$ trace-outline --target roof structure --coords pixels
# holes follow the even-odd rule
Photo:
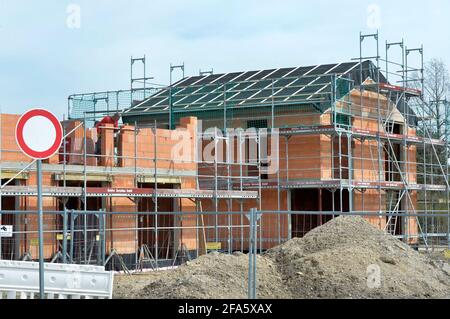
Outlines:
[[[237,72],[187,77],[169,87],[161,89],[157,93],[125,110],[123,114],[123,118],[139,115],[166,114],[172,105],[172,112],[191,112],[219,110],[225,108],[245,108],[255,106],[262,106],[266,104],[289,105],[305,103],[312,104],[320,104],[331,99],[333,79],[342,79],[347,85],[351,82],[357,86],[367,77],[375,78],[376,66],[370,61],[361,62],[349,62],[310,66],[305,66],[275,69],[255,71]],[[386,82],[384,76],[379,82]],[[347,88],[343,94],[349,93]]]

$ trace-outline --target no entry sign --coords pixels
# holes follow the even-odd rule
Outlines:
[[[42,192],[42,160],[50,157],[58,151],[62,142],[63,134],[62,126],[54,114],[44,109],[32,109],[21,116],[17,124],[15,133],[16,137],[16,141],[20,149],[28,156],[36,160],[37,182],[37,203],[38,225],[39,255],[39,284],[40,298],[44,299],[45,295],[44,284],[44,252],[43,215]]]
[[[63,134],[62,126],[54,114],[44,109],[32,109],[21,116],[16,127],[16,140],[19,147],[25,154],[34,159],[47,159],[56,153],[59,149],[62,142]]]

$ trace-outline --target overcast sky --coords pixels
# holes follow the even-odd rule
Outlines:
[[[410,1],[372,1],[350,0],[343,1],[205,0],[152,1],[148,0],[40,0],[0,0],[0,105],[4,113],[20,113],[31,107],[46,107],[61,116],[67,112],[67,96],[73,93],[126,89],[130,84],[130,56],[147,55],[149,72],[156,82],[167,84],[169,80],[169,63],[186,63],[186,75],[196,75],[200,69],[214,69],[215,73],[279,67],[284,67],[347,61],[359,55],[358,42],[359,32],[371,32],[379,28],[383,46],[385,40],[396,41],[404,39],[410,48],[424,44],[426,59],[437,57],[450,64],[450,41],[448,41],[450,0]]]

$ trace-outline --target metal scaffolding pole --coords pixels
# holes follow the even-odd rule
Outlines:
[[[153,136],[154,150],[153,148],[154,156],[153,160],[154,162],[154,206],[155,218],[154,216],[155,224],[155,231],[154,229],[155,237],[155,253],[154,255],[156,264],[156,268],[159,269],[159,262],[158,264],[159,256],[159,230],[158,225],[159,221],[158,214],[158,200],[157,191],[158,189],[157,156],[158,149],[157,144],[158,140],[157,133],[157,124],[155,119],[153,127]],[[170,241],[167,246],[170,247]],[[175,242],[175,237],[174,240]]]
[[[256,284],[257,260],[257,216],[257,212],[256,208],[251,208],[249,216],[250,229],[249,240],[249,255],[248,253],[249,258],[248,279],[248,299],[257,299],[256,293],[256,289],[257,283]]]
[[[111,243],[115,233],[121,231],[133,232],[136,247],[135,262],[138,263],[140,238],[140,231],[148,231],[147,242],[152,242],[157,266],[162,255],[168,254],[174,242],[177,250],[185,230],[192,230],[192,240],[195,232],[196,251],[199,256],[199,231],[205,233],[203,240],[215,238],[215,242],[228,242],[227,249],[229,254],[235,249],[246,249],[245,228],[249,227],[244,220],[244,204],[245,196],[240,197],[224,196],[225,192],[242,192],[251,190],[257,193],[251,200],[256,202],[257,210],[261,212],[266,204],[266,197],[262,203],[262,196],[270,193],[276,196],[277,203],[269,203],[279,212],[286,209],[283,213],[267,212],[260,224],[256,223],[251,232],[256,231],[254,246],[249,247],[251,251],[256,250],[259,239],[260,253],[277,241],[279,245],[298,231],[292,224],[293,220],[299,222],[300,218],[292,219],[291,204],[295,202],[293,189],[314,189],[324,196],[313,197],[319,202],[319,213],[326,217],[327,213],[320,210],[332,210],[332,216],[366,212],[363,216],[379,219],[380,228],[384,228],[394,233],[402,232],[402,238],[411,245],[416,238],[428,242],[428,237],[447,241],[449,246],[450,209],[449,166],[442,159],[441,147],[446,147],[445,152],[446,160],[449,156],[448,138],[445,139],[445,145],[433,138],[434,132],[430,132],[432,127],[426,118],[424,110],[426,106],[419,101],[424,97],[418,97],[408,91],[413,69],[408,66],[406,52],[414,52],[407,49],[403,42],[393,43],[386,42],[386,71],[385,78],[393,83],[385,83],[380,67],[378,33],[366,35],[360,34],[359,80],[360,84],[360,106],[349,79],[349,90],[342,93],[341,80],[346,81],[343,77],[329,73],[331,89],[329,83],[322,90],[323,96],[331,94],[331,107],[327,99],[326,110],[321,109],[314,103],[298,105],[298,123],[293,124],[282,119],[292,117],[294,106],[286,104],[291,100],[277,94],[284,89],[301,92],[308,86],[293,87],[288,84],[279,87],[279,80],[268,78],[248,82],[251,97],[259,95],[260,89],[255,89],[256,85],[268,92],[265,100],[257,100],[257,105],[246,108],[248,103],[244,99],[238,108],[233,106],[232,97],[244,91],[235,89],[237,84],[231,81],[226,83],[216,82],[209,84],[218,96],[213,98],[217,103],[217,115],[210,121],[215,125],[222,122],[226,137],[217,137],[218,131],[214,132],[215,157],[208,162],[195,161],[196,169],[165,169],[160,161],[172,161],[158,154],[158,147],[162,144],[158,137],[156,119],[153,128],[153,158],[147,155],[142,156],[138,152],[137,138],[138,132],[136,121],[134,129],[134,155],[118,156],[123,162],[127,159],[134,161],[134,167],[120,167],[113,161],[110,167],[93,167],[87,165],[89,157],[87,153],[90,140],[87,136],[87,123],[92,121],[96,114],[101,114],[100,106],[102,97],[95,96],[94,115],[87,117],[87,111],[83,114],[84,136],[83,155],[80,151],[74,155],[84,159],[83,168],[66,161],[66,156],[71,157],[72,150],[67,150],[65,143],[63,148],[62,179],[63,188],[67,188],[69,177],[78,174],[77,180],[81,182],[81,172],[83,177],[83,186],[76,191],[83,203],[78,212],[63,211],[63,261],[67,263],[65,251],[70,250],[70,258],[88,264],[92,250],[96,251],[93,236],[96,226],[93,221],[98,216],[100,245],[106,245],[106,230],[111,236]],[[123,229],[111,220],[107,222],[116,212],[89,212],[87,202],[93,195],[88,193],[91,183],[91,174],[123,174],[130,178],[134,177],[134,187],[139,189],[140,173],[151,179],[151,172],[146,165],[138,164],[153,159],[154,189],[149,191],[155,207],[147,207],[148,212],[142,212],[139,203],[146,194],[132,194],[127,197],[134,202],[134,215],[130,215],[131,222]],[[272,174],[266,174],[264,162],[266,151],[262,142],[263,134],[262,130],[258,130],[255,138],[258,144],[257,162],[244,163],[243,150],[245,144],[239,132],[239,157],[238,170],[233,167],[232,142],[226,128],[233,126],[235,122],[253,119],[255,113],[261,111],[258,116],[269,122],[272,135],[278,125],[285,139],[284,156],[277,153],[277,161],[285,163],[285,167]],[[154,116],[165,117],[169,114],[169,128],[173,128],[181,113],[180,100],[189,95],[183,95],[179,86],[172,84],[172,74],[173,68],[182,66],[171,66],[171,85],[163,89],[164,95],[158,96],[167,103],[159,106],[166,112]],[[184,184],[183,178],[195,178],[196,183],[194,195],[183,195],[167,192],[163,195],[161,184]],[[200,222],[199,217],[203,218],[203,214],[196,214],[195,224],[184,223],[187,214],[182,212],[184,202],[178,202],[182,198],[189,198],[196,201],[196,210],[208,214],[209,225]],[[307,140],[314,138],[323,143],[330,143],[321,147],[319,154],[306,151],[298,147],[302,139],[296,136],[300,136]],[[364,39],[373,37],[377,42],[377,55],[372,57],[364,57],[362,46]],[[174,205],[174,212],[161,212],[158,203],[159,197],[172,198]],[[397,45],[402,49],[402,64],[389,61],[389,49]],[[203,212],[200,201],[207,198],[213,202],[210,212]],[[240,224],[233,214],[233,200],[239,200]],[[222,139],[225,143],[226,161],[218,158],[219,141],[223,150]],[[154,221],[154,225],[140,225],[139,218],[141,214]],[[422,112],[424,117],[414,134],[415,125],[411,121]],[[312,115],[319,119],[311,125],[301,122],[304,117],[308,120]],[[114,96],[104,98],[109,112],[109,102],[114,103]],[[416,158],[421,146],[423,150],[423,161]],[[167,226],[166,219],[174,218],[174,225]],[[350,121],[343,123],[337,119],[343,115]],[[422,168],[423,183],[416,181]],[[200,195],[204,190],[204,184],[208,184],[207,190],[212,193]],[[325,199],[332,198],[332,203],[326,209]],[[400,230],[396,229],[397,218],[403,224]],[[356,80],[359,66],[355,63],[354,70]],[[367,120],[369,129],[361,133],[365,129],[363,120]],[[103,259],[103,248],[99,247],[99,258]],[[173,238],[167,239],[165,233],[176,234]],[[50,197],[56,198],[63,195],[53,192]],[[132,85],[131,99],[133,103],[133,92],[138,89]],[[412,222],[421,216],[418,227]],[[372,62],[367,64],[366,60],[376,60],[376,67]],[[297,77],[304,80],[313,74]],[[6,194],[1,188],[0,199]],[[326,128],[322,120],[330,121]],[[276,221],[279,225],[270,225],[270,221]],[[395,110],[396,120],[390,119]],[[373,80],[362,84],[370,76]],[[394,85],[397,78],[402,85]],[[192,104],[202,108],[196,100]],[[403,125],[403,131],[394,131]],[[239,235],[241,243],[239,248],[237,242]],[[413,103],[418,103],[416,113]],[[307,162],[314,163],[309,166],[302,164]],[[372,98],[373,105],[365,96]],[[295,83],[296,79],[291,82],[287,79],[286,83]],[[118,109],[118,94],[115,95]],[[97,195],[106,199],[106,194]],[[447,218],[447,229],[442,228],[445,224]],[[324,176],[329,176],[330,181],[325,180]],[[368,167],[371,159],[373,168]],[[330,163],[324,169],[323,163]],[[446,199],[446,205],[439,201]],[[3,216],[5,221],[5,211],[1,211]],[[199,111],[193,108],[192,114]],[[61,166],[54,169],[60,172]],[[312,220],[323,221],[307,216]],[[315,107],[314,112],[307,109]],[[446,126],[448,116],[446,107]],[[16,196],[35,196],[28,194]],[[61,227],[61,223],[57,222],[57,227]],[[67,240],[70,232],[70,244]],[[287,127],[289,123],[295,127]],[[168,247],[165,251],[166,239]],[[239,171],[239,177],[234,173]],[[115,184],[107,185],[113,188]],[[222,206],[223,212],[218,211]],[[420,171],[415,173],[416,168]]]
[[[88,239],[87,234],[87,213],[86,215],[87,207],[87,191],[86,193],[87,187],[87,132],[86,117],[86,113],[84,113],[83,126],[83,133],[84,131],[83,138],[83,194],[84,192],[83,201],[83,206],[84,210],[83,219],[84,231],[83,229],[84,243],[84,247],[83,251],[84,263],[87,264],[87,241]]]

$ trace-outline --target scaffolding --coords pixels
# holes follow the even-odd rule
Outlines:
[[[278,207],[282,191],[288,189],[309,189],[330,190],[332,194],[332,216],[359,211],[353,206],[355,197],[359,197],[360,212],[379,214],[380,219],[386,217],[384,229],[408,242],[420,240],[427,248],[429,240],[448,246],[449,228],[447,157],[448,101],[425,101],[424,90],[424,56],[423,47],[409,49],[404,42],[385,42],[385,58],[381,57],[379,33],[372,34],[359,34],[360,56],[354,60],[360,62],[355,65],[349,63],[212,75],[186,78],[177,86],[161,90],[150,98],[125,111],[129,118],[146,116],[171,126],[174,119],[190,115],[202,119],[204,127],[220,127],[224,132],[239,125],[244,126],[264,127],[278,131],[285,144],[284,158],[278,160],[287,162],[277,174],[264,178],[261,184],[264,189],[277,189]],[[294,136],[318,137],[331,139],[331,153],[324,156],[319,152],[310,156],[296,150],[289,155],[289,147],[294,149],[305,141],[287,142]],[[436,134],[432,117],[424,115],[431,103],[441,103],[444,111],[445,137]],[[318,172],[324,167],[311,164],[331,159],[332,173],[328,179]],[[370,192],[377,192],[378,207],[365,207],[365,199]],[[365,54],[365,44],[372,39],[375,54]],[[411,235],[408,228],[416,222],[420,233]],[[311,163],[296,169],[292,162],[304,160]],[[344,65],[347,73],[353,69],[359,71],[348,78],[341,72]],[[400,48],[399,59],[392,59],[392,49]],[[413,55],[417,55],[419,67],[412,66]],[[335,194],[340,197],[339,208],[335,207]],[[359,95],[359,101],[350,97],[355,90]],[[254,190],[258,187],[257,183],[244,185]],[[171,110],[168,122],[164,122],[167,118],[167,107]],[[300,236],[311,228],[305,227],[300,232]],[[289,121],[295,115],[297,124]],[[348,202],[344,205],[344,192]],[[325,114],[329,119],[324,121]],[[372,127],[366,124],[371,121]]]
[[[166,145],[170,143],[170,133],[175,136],[196,134],[185,129],[167,130],[157,129],[156,123],[152,126],[121,126],[120,131],[120,146],[114,145],[114,152],[95,154],[89,144],[95,136],[96,129],[85,126],[89,119],[92,123],[97,117],[93,110],[91,118],[86,111],[83,121],[63,122],[65,140],[59,153],[43,165],[44,176],[51,177],[53,185],[43,185],[43,196],[51,201],[44,212],[47,229],[45,229],[46,247],[52,250],[45,258],[54,261],[107,264],[114,268],[116,264],[123,270],[130,268],[141,268],[146,264],[155,268],[174,264],[207,252],[210,247],[230,252],[243,248],[244,229],[249,227],[243,210],[232,212],[230,206],[223,213],[219,209],[219,201],[224,200],[230,205],[238,202],[242,210],[245,201],[256,200],[260,194],[256,191],[242,189],[244,183],[258,178],[244,174],[250,165],[243,163],[232,163],[221,161],[217,154],[211,161],[183,157],[179,160],[172,154],[159,148],[166,147],[159,139],[166,139]],[[37,229],[32,221],[34,213],[33,209],[24,209],[37,194],[36,186],[24,185],[35,176],[34,162],[4,161],[21,152],[2,149],[3,159],[1,164],[2,184],[0,195],[3,203],[14,198],[14,207],[2,207],[3,222],[14,225],[14,238],[2,238],[1,244],[3,249],[0,253],[3,259],[21,259],[27,256],[36,259],[36,252],[32,253]],[[133,247],[124,250],[133,251],[133,260],[124,260],[120,247],[114,247],[113,237],[121,237],[128,236],[126,244]],[[129,147],[126,136],[133,137],[132,156],[123,155],[124,148]],[[202,212],[202,204],[206,201],[214,203],[215,211]],[[130,182],[123,188],[112,182],[116,177]],[[131,220],[125,227],[113,222],[116,217]],[[147,144],[152,147],[145,150],[153,156],[138,156]],[[213,136],[212,144],[222,143],[225,139]],[[196,241],[188,247],[180,238],[184,238],[188,234],[188,241]],[[242,233],[237,241],[232,240],[232,231]],[[206,225],[204,221],[214,215],[215,223]],[[228,239],[219,238],[219,232],[227,232]],[[239,189],[231,188],[232,184],[241,184]],[[116,199],[123,204],[112,203]],[[118,245],[124,244],[118,239]]]
[[[409,49],[404,42],[385,42],[385,57],[381,57],[379,34],[359,34],[360,56],[352,62],[304,67],[218,74],[209,73],[183,79],[166,87],[134,87],[132,82],[131,90],[73,95],[69,97],[69,122],[77,125],[65,125],[65,135],[78,137],[63,144],[58,163],[46,163],[43,170],[51,173],[55,184],[44,186],[44,196],[57,201],[59,209],[45,211],[50,229],[46,229],[46,238],[54,244],[52,255],[64,262],[97,263],[124,269],[132,268],[171,266],[213,250],[228,252],[256,249],[262,251],[305,233],[338,215],[357,215],[366,217],[371,223],[410,244],[427,248],[450,246],[449,226],[448,141],[448,101],[425,101],[423,86],[423,48]],[[169,142],[157,134],[186,131],[185,119],[191,117],[201,120],[202,129],[195,132],[198,149],[202,151],[212,144],[211,158],[196,158],[177,164],[177,158],[163,155]],[[36,229],[29,228],[32,210],[5,209],[3,204],[1,216],[16,227],[14,239],[2,239],[3,248],[14,242],[16,251],[2,251],[1,256],[15,259],[30,255]],[[36,195],[36,189],[21,181],[32,178],[34,171],[33,163],[5,162],[2,155],[1,172],[5,172],[0,194],[2,198],[19,198],[30,205],[29,198]],[[120,129],[122,148],[114,147],[114,152],[95,154],[89,143],[96,140],[96,130],[91,128],[95,121],[116,111],[122,111],[124,124]],[[432,118],[425,111],[432,103],[440,103],[445,111],[445,136],[437,134]],[[253,207],[262,217],[257,222],[255,246],[249,247],[250,226],[248,213]],[[376,49],[375,55],[365,54],[365,45],[371,39]],[[120,178],[130,181],[126,187],[113,187],[113,181]],[[399,49],[399,61],[392,59],[394,47]],[[256,151],[250,155],[249,143],[255,141]],[[411,67],[413,56],[417,56],[419,67]],[[2,154],[10,154],[10,150],[2,148]],[[145,70],[143,78],[131,79],[147,81]],[[144,135],[147,143],[140,143]]]

